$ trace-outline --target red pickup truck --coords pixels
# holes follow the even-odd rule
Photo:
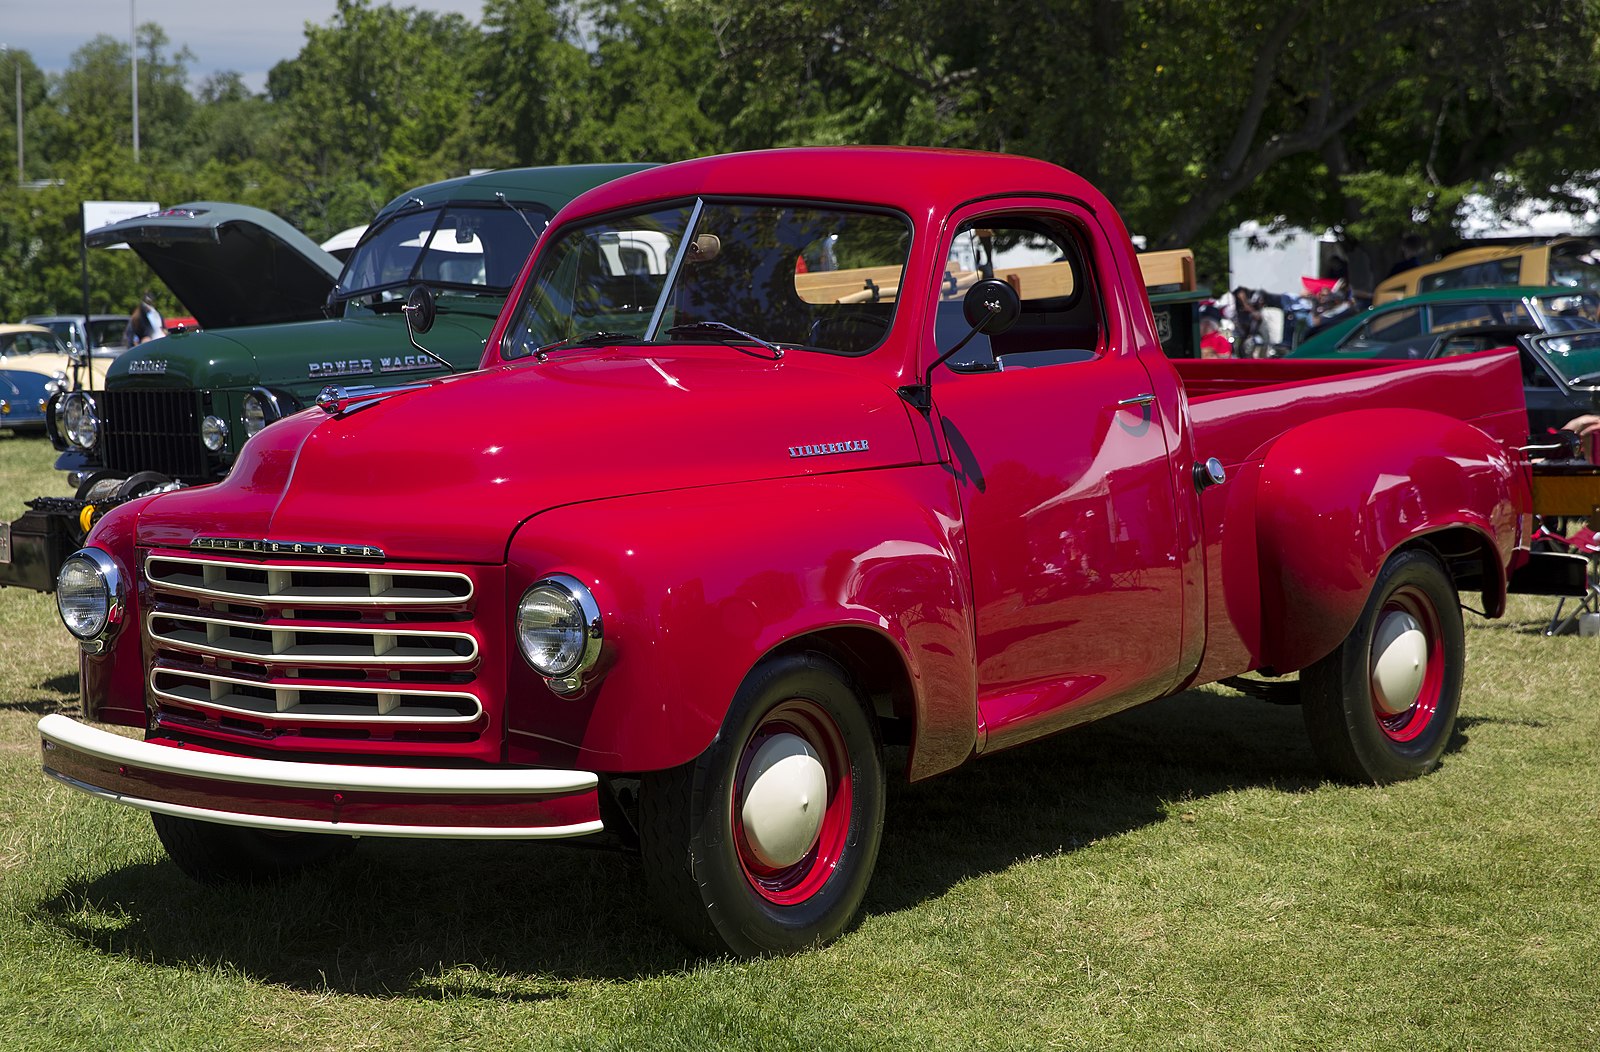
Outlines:
[[[1310,738],[1331,776],[1370,783],[1417,776],[1436,766],[1455,722],[1465,654],[1458,592],[1494,616],[1512,589],[1571,589],[1568,566],[1530,556],[1522,378],[1513,354],[1475,355],[1440,364],[1169,360],[1162,356],[1131,242],[1115,210],[1084,180],[1040,160],[936,150],[844,148],[777,151],[668,164],[587,192],[552,221],[489,340],[481,371],[396,389],[328,389],[314,407],[262,430],[224,483],[139,499],[108,513],[60,572],[58,602],[82,649],[83,708],[89,719],[143,729],[142,741],[53,714],[40,722],[46,773],[86,792],[148,810],[173,861],[199,880],[258,879],[326,861],[361,836],[488,838],[609,837],[641,852],[646,885],[671,924],[697,948],[740,955],[789,952],[838,936],[856,915],[880,848],[887,745],[908,745],[912,780],[1143,702],[1252,670],[1299,677]]]

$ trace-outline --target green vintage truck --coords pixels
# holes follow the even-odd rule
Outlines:
[[[157,489],[217,481],[227,474],[246,439],[275,421],[309,405],[326,385],[392,385],[446,372],[436,354],[458,371],[477,368],[487,336],[534,242],[556,211],[587,189],[648,165],[618,164],[500,170],[431,184],[405,193],[382,208],[344,265],[292,226],[268,212],[234,204],[192,202],[99,228],[85,238],[91,247],[128,243],[199,322],[200,331],[156,339],[123,354],[109,372],[103,390],[77,392],[52,404],[46,426],[60,453],[56,466],[77,486],[77,498],[32,500],[29,513],[12,523],[0,523],[0,584],[51,590],[56,569],[99,514],[123,500]],[[419,351],[412,341],[401,309],[412,289],[422,283],[435,293],[437,316]]]

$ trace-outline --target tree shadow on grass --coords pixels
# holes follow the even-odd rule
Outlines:
[[[42,715],[59,712],[77,712],[80,699],[79,675],[75,672],[51,677],[35,685],[34,690],[42,694],[25,698],[0,701],[0,711],[16,711]]]
[[[682,970],[696,959],[662,928],[643,894],[636,861],[620,853],[549,844],[408,841],[368,838],[349,860],[294,880],[262,887],[201,887],[165,861],[126,865],[93,879],[72,882],[36,908],[43,919],[99,951],[177,966],[225,965],[255,979],[303,990],[373,996],[476,996],[505,1000],[561,998],[573,979],[632,979]],[[957,883],[1164,821],[1169,808],[1247,786],[1298,793],[1321,784],[1297,708],[1197,690],[1056,737],[986,758],[927,782],[906,785],[902,769],[891,769],[886,834],[865,908],[868,913],[898,912],[943,894]]]

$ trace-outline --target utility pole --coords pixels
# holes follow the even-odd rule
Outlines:
[[[16,121],[18,185],[22,185],[24,181],[24,146],[22,74],[20,58],[13,55],[15,68],[16,94]]]
[[[132,135],[133,157],[135,164],[139,162],[140,148],[138,86],[137,25],[136,0],[130,0],[130,53],[132,61]]]
[[[24,139],[22,77],[20,56],[7,45],[0,45],[0,53],[13,59],[15,71],[17,159],[18,186],[24,183]]]

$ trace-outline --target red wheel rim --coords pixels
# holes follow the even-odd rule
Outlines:
[[[1444,668],[1442,633],[1434,606],[1426,594],[1413,586],[1408,585],[1400,588],[1388,597],[1378,615],[1377,623],[1381,625],[1390,614],[1406,614],[1417,622],[1425,638],[1426,670],[1415,700],[1407,709],[1394,713],[1386,711],[1380,704],[1376,692],[1371,689],[1373,714],[1381,731],[1393,742],[1403,744],[1416,740],[1429,728],[1438,709],[1443,690]]]
[[[793,698],[769,712],[741,750],[729,804],[733,839],[740,864],[751,889],[770,903],[786,907],[802,903],[818,893],[827,882],[841,858],[848,840],[853,792],[853,779],[843,736],[833,718],[809,699]],[[757,855],[746,836],[741,807],[751,762],[764,743],[780,734],[796,735],[814,748],[826,776],[826,802],[816,841],[800,860],[789,866],[768,867]]]

